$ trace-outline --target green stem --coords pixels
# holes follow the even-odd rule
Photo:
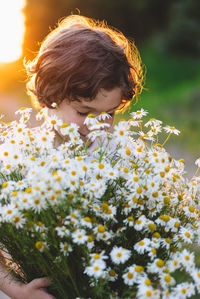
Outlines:
[[[199,171],[200,167],[199,166],[192,178],[194,178],[197,174]]]
[[[171,134],[170,132],[166,139],[162,145],[162,148],[164,146],[169,139],[171,135]]]

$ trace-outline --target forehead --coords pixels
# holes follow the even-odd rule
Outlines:
[[[82,99],[79,101],[74,101],[74,104],[79,107],[86,110],[91,110],[97,112],[110,111],[116,109],[121,103],[122,97],[122,93],[120,88],[117,87],[113,89],[109,91],[108,91],[104,89],[100,89],[100,90],[95,98],[91,101],[87,101],[83,99]]]

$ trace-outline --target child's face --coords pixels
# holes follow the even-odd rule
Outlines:
[[[87,101],[84,99],[80,99],[80,101],[75,100],[69,102],[67,99],[62,102],[57,109],[49,109],[50,114],[58,115],[56,116],[61,119],[66,123],[70,124],[71,123],[76,123],[79,127],[79,132],[81,137],[83,141],[87,140],[87,135],[89,131],[86,125],[84,125],[84,121],[88,114],[93,113],[91,114],[97,115],[103,112],[107,112],[112,116],[106,122],[112,126],[114,119],[115,110],[118,108],[121,103],[122,97],[120,88],[117,87],[109,91],[102,89],[98,92],[97,96],[91,101]]]

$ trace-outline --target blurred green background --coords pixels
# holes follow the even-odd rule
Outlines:
[[[129,38],[134,40],[138,48],[143,62],[145,73],[145,88],[139,98],[137,104],[131,106],[132,111],[142,108],[149,111],[149,116],[162,120],[164,124],[173,125],[182,132],[178,137],[172,137],[167,145],[176,158],[186,158],[188,171],[192,173],[194,166],[194,161],[200,154],[200,39],[200,0],[171,0],[165,1],[153,0],[39,0],[26,0],[23,11],[25,18],[25,31],[23,45],[23,55],[18,61],[7,63],[0,63],[0,113],[5,114],[7,121],[15,118],[14,111],[21,106],[31,106],[31,102],[25,91],[26,75],[23,65],[23,59],[32,60],[39,48],[41,42],[48,32],[55,27],[58,20],[72,13],[79,13],[85,16],[101,20],[106,20],[108,24],[119,29]],[[118,115],[116,119],[129,117],[127,112],[123,115]]]

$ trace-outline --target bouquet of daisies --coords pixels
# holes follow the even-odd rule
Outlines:
[[[21,281],[28,282],[35,278],[47,276],[53,281],[48,291],[60,299],[75,298],[165,298],[188,298],[196,293],[200,293],[200,271],[195,264],[194,253],[189,251],[189,245],[200,242],[199,202],[200,196],[200,177],[195,176],[189,181],[184,175],[184,161],[174,159],[167,153],[162,144],[158,144],[158,134],[163,128],[168,134],[166,141],[170,135],[180,133],[173,127],[162,127],[161,121],[151,119],[145,123],[141,120],[147,113],[143,110],[131,113],[131,119],[119,122],[113,129],[112,133],[106,130],[108,125],[104,121],[110,115],[103,113],[96,117],[89,115],[85,121],[89,129],[88,141],[84,144],[80,138],[77,125],[63,123],[55,117],[47,117],[45,107],[37,115],[37,120],[46,119],[40,127],[32,129],[28,126],[31,110],[27,108],[22,108],[16,112],[21,115],[19,121],[14,121],[8,124],[1,124],[0,149],[0,246],[6,257],[8,269]],[[55,130],[59,130],[66,138],[64,143],[55,148]],[[183,280],[177,279],[179,272],[184,272]],[[200,168],[200,158],[195,162]]]

